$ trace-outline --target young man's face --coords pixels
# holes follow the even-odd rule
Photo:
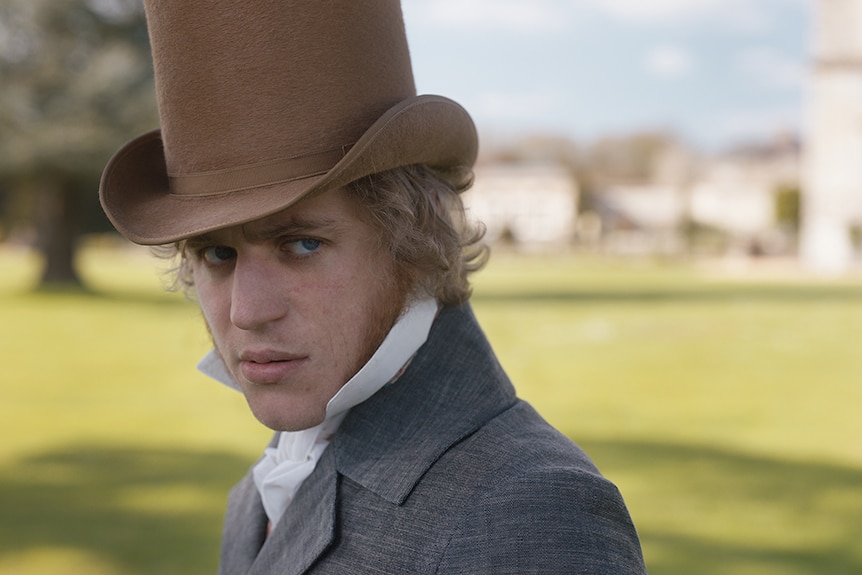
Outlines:
[[[400,314],[404,304],[389,257],[379,249],[375,231],[358,216],[358,207],[342,188],[303,201],[283,211],[241,226],[234,226],[190,240],[187,247],[198,299],[218,353],[243,391],[254,415],[264,424],[275,430],[299,430],[314,426],[324,419],[326,403],[370,358]]]

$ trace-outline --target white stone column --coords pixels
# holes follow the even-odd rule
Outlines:
[[[800,250],[802,262],[813,271],[839,273],[847,270],[853,263],[854,255],[850,234],[852,222],[862,222],[862,0],[817,0],[814,27],[813,62],[809,87],[803,166],[803,223]]]

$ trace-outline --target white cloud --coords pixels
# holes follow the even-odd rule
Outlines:
[[[529,120],[534,120],[548,116],[549,111],[558,108],[561,102],[561,96],[557,93],[546,90],[538,90],[529,92],[506,92],[490,91],[479,94],[471,106],[471,111],[478,115],[490,120],[520,121]]]
[[[789,6],[809,8],[810,0],[411,0],[403,2],[402,8],[412,19],[443,28],[473,30],[479,32],[487,30],[503,30],[511,32],[532,34],[569,29],[583,19],[584,11],[603,13],[615,19],[637,25],[689,25],[693,22],[717,24],[742,32],[758,32],[780,25],[781,16]]]
[[[807,63],[802,60],[792,58],[778,52],[771,48],[766,47],[751,50],[742,54],[738,61],[738,66],[742,73],[755,81],[772,87],[798,89],[805,84]]]
[[[775,20],[787,5],[806,6],[807,0],[572,0],[573,4],[598,10],[618,19],[636,24],[650,24],[677,25],[695,20],[720,23],[733,29],[745,32],[761,31],[775,25]]]
[[[666,78],[677,77],[684,75],[691,71],[695,63],[694,58],[690,52],[681,47],[673,45],[661,45],[648,50],[645,56],[644,63],[645,69],[652,75]]]
[[[723,4],[727,4],[728,0],[587,0],[598,8],[622,19],[643,22],[653,22],[684,19],[694,16],[699,16],[706,12],[711,12]]]
[[[405,3],[404,10],[420,10],[423,17],[438,25],[449,28],[463,28],[475,30],[490,29],[499,29],[524,33],[538,33],[550,30],[558,30],[564,28],[569,20],[569,11],[565,2],[560,0],[532,0],[528,2],[521,0],[424,0],[423,2]]]

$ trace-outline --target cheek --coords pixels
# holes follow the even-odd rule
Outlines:
[[[206,281],[205,277],[201,277],[202,274],[196,274],[194,283],[196,300],[212,335],[217,335],[213,331],[218,329],[225,319],[229,317],[229,299],[225,300],[218,289],[210,282]]]
[[[362,345],[366,346],[371,345],[374,350],[389,331],[402,311],[405,301],[405,295],[392,274],[392,270],[381,264],[379,273],[366,275],[362,281],[363,287],[362,291],[363,297],[354,298],[354,311],[357,317],[356,326],[357,331],[356,335]]]
[[[379,332],[379,323],[387,323],[388,319],[383,311],[396,303],[391,300],[391,294],[387,286],[388,269],[372,264],[367,267],[345,266],[340,269],[338,276],[331,276],[326,284],[320,284],[309,293],[313,294],[314,304],[318,312],[317,316],[325,326],[335,349],[348,355],[356,352],[356,348],[366,344],[369,335]],[[370,273],[369,269],[378,269],[378,273]]]

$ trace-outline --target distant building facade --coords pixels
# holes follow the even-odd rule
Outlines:
[[[692,226],[714,230],[726,238],[721,246],[711,246],[715,250],[789,255],[794,249],[794,229],[784,229],[777,210],[778,194],[783,190],[798,189],[800,180],[800,150],[798,142],[792,138],[780,138],[771,143],[757,148],[739,149],[716,157],[696,159],[692,157],[680,159],[679,150],[670,150],[676,157],[674,170],[657,170],[657,175],[648,182],[608,184],[601,192],[607,211],[614,213],[622,224],[617,231],[611,225],[604,231],[611,246],[627,251],[659,252],[672,253],[689,249],[684,231]]]
[[[570,244],[574,236],[578,205],[578,186],[572,174],[562,166],[551,163],[526,162],[522,163],[481,163],[475,169],[475,183],[464,195],[464,202],[470,217],[483,222],[487,228],[486,239],[491,242],[507,242],[526,247],[558,247]]]

